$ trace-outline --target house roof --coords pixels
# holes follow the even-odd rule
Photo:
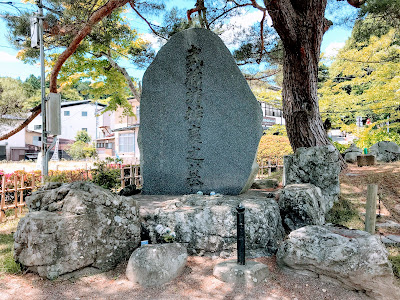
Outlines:
[[[80,101],[66,101],[61,103],[61,107],[67,107],[79,105],[90,104],[96,104],[91,100],[82,100]],[[106,107],[106,105],[105,104],[97,103],[97,105],[102,107]]]
[[[111,130],[113,132],[128,131],[139,127],[139,124],[134,124],[136,125],[126,126],[128,127],[119,128]]]

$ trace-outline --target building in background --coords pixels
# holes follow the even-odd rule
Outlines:
[[[26,146],[25,140],[26,134],[26,130],[22,130],[17,133],[9,138],[5,140],[0,141],[0,160],[12,160],[17,161],[25,159],[25,151],[29,149]],[[22,122],[25,118],[17,118],[13,116],[3,115],[0,117],[3,119],[8,119],[13,122],[18,123]],[[6,133],[14,129],[14,126],[8,125],[3,125],[1,128],[1,134]]]
[[[103,159],[107,157],[117,157],[123,159],[124,163],[138,163],[140,160],[140,154],[138,146],[137,139],[140,122],[140,102],[133,98],[129,98],[128,101],[131,104],[134,116],[127,116],[123,114],[123,110],[121,107],[114,112],[107,112],[102,115],[102,126],[99,127],[100,131],[98,139],[96,141],[97,152],[100,159]]]
[[[274,125],[285,125],[285,120],[283,117],[283,111],[280,109],[278,109],[271,105],[260,101],[261,108],[263,113],[263,117],[262,126],[265,131],[267,129]]]
[[[77,132],[83,130],[88,132],[93,141],[97,138],[96,134],[98,126],[102,126],[102,118],[98,116],[97,112],[106,107],[106,105],[94,102],[90,100],[85,100],[81,101],[77,101],[61,102],[61,135],[58,136],[59,139],[64,139],[74,141],[76,136]],[[42,133],[42,117],[40,113],[28,126],[28,130]]]

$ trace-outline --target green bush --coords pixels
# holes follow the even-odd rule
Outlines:
[[[119,188],[121,184],[120,179],[121,173],[120,169],[116,169],[108,168],[107,166],[107,162],[103,161],[94,163],[94,164],[97,168],[92,170],[92,182],[107,189],[111,190]]]
[[[352,145],[350,144],[341,144],[337,142],[332,142],[332,144],[336,147],[338,151],[342,154]]]
[[[391,141],[396,143],[400,146],[400,135],[396,132],[392,131],[388,133],[386,129],[384,128],[379,128],[381,129],[373,130],[364,130],[364,131],[360,136],[360,138],[356,141],[356,145],[360,148],[362,149],[364,148],[368,148],[377,143],[383,141]]]
[[[95,148],[94,145],[90,145],[82,141],[77,141],[74,143],[66,150],[68,154],[69,155],[74,159],[76,160],[88,158],[97,156],[97,153]]]

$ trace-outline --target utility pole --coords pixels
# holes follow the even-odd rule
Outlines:
[[[44,57],[43,22],[43,9],[42,0],[36,0],[38,8],[38,13],[37,17],[39,20],[39,29],[40,51],[40,55],[41,77],[41,101],[42,123],[42,144],[41,142],[42,148],[42,183],[44,183],[44,179],[48,174],[48,159],[46,154],[47,150],[47,136],[46,113],[46,106],[45,83],[45,72]]]

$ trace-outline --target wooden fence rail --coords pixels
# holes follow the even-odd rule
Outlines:
[[[31,191],[35,189],[35,176],[36,175],[32,174],[32,182],[30,186],[25,186],[26,175],[15,176],[13,181],[7,180],[6,176],[2,176],[1,183],[1,188],[0,193],[1,197],[0,208],[0,222],[4,221],[6,210],[13,209],[16,217],[18,216],[18,212],[22,214],[22,207],[26,205],[24,200],[25,194],[24,196],[24,191],[31,190]],[[12,198],[13,194],[14,198],[10,200],[5,198]],[[8,188],[9,184],[13,188]]]
[[[283,165],[281,165],[278,159],[273,161],[269,159],[267,160],[263,159],[259,164],[259,172],[258,170],[257,178],[261,178],[266,177],[271,175],[273,169],[278,170],[279,168],[283,168]],[[267,172],[264,171],[267,170]]]
[[[127,183],[131,185],[133,184],[137,187],[141,186],[142,184],[142,177],[140,171],[140,165],[135,165],[131,164],[131,165],[121,166],[121,178],[120,176],[121,184],[121,188],[124,188],[127,184]]]

